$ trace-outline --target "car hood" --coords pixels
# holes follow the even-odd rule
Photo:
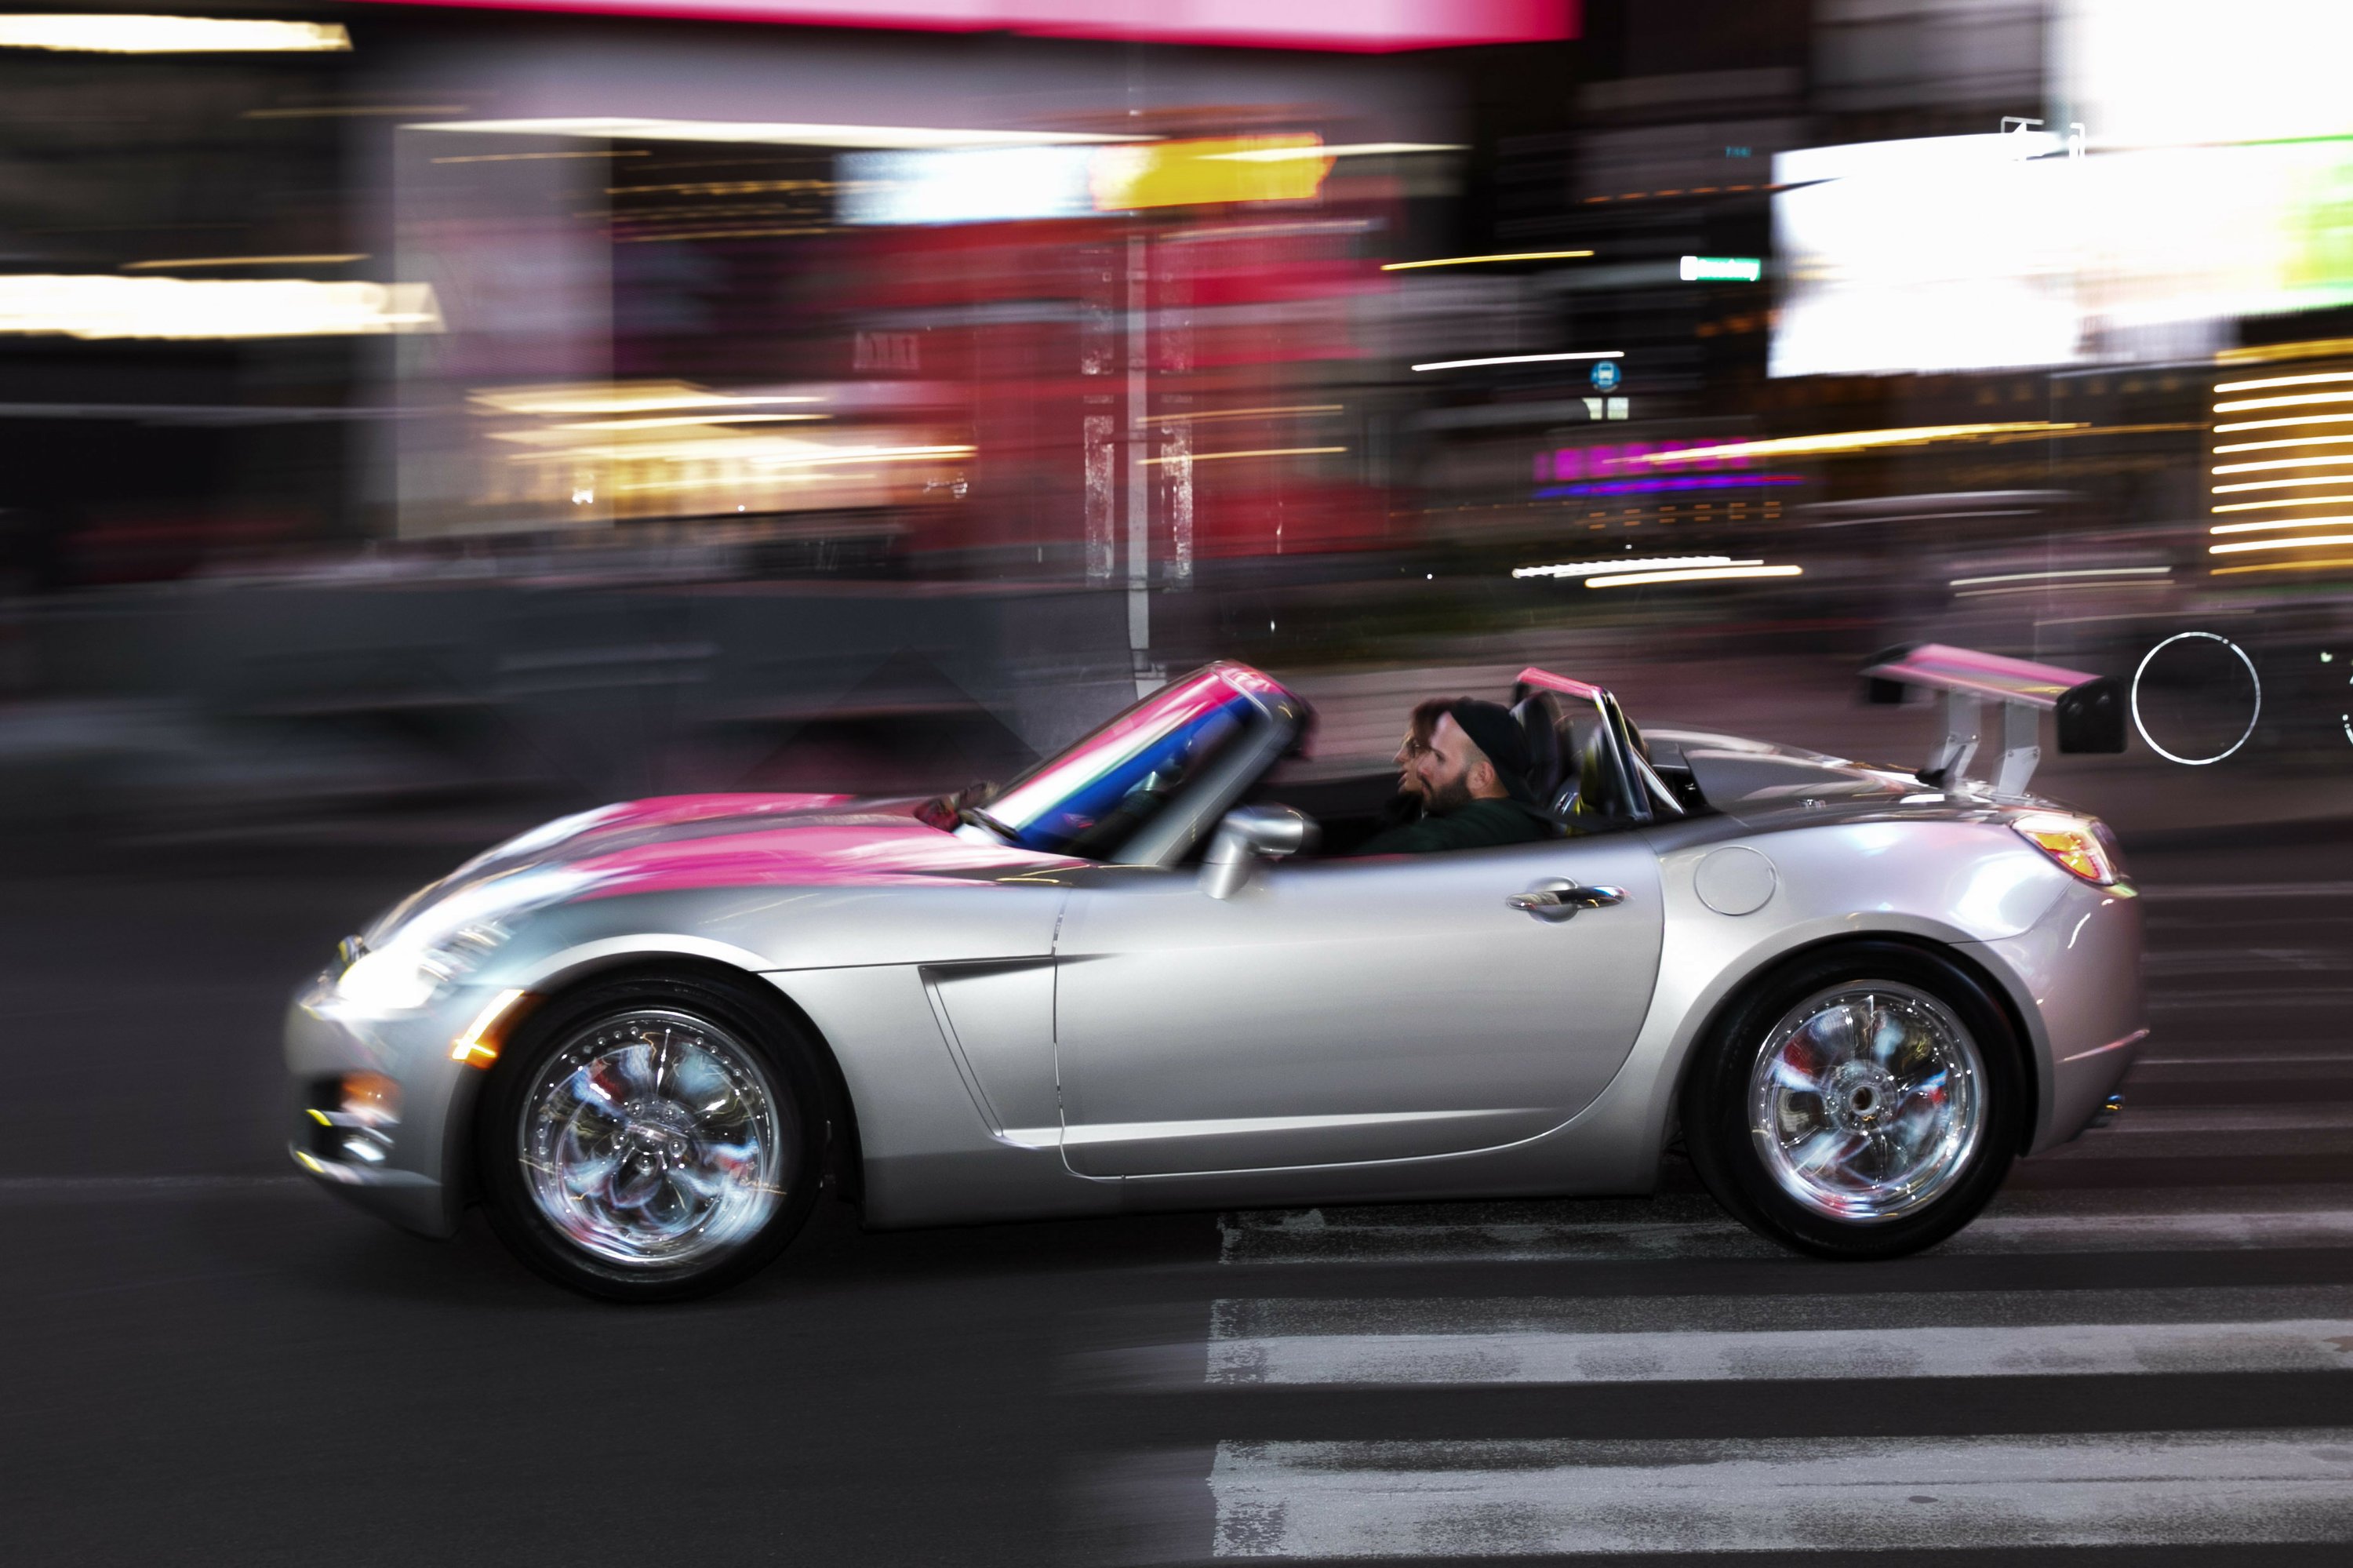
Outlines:
[[[668,797],[619,803],[559,819],[498,845],[385,913],[366,934],[368,943],[433,909],[479,906],[492,918],[549,905],[627,895],[737,886],[916,885],[982,882],[1082,863],[931,826],[913,815],[919,801],[806,794],[729,794]]]

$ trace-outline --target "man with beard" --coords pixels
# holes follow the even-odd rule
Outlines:
[[[1426,813],[1419,821],[1389,828],[1365,843],[1356,853],[1364,855],[1421,853],[1535,842],[1561,836],[1560,824],[1535,801],[1525,779],[1530,758],[1518,725],[1502,705],[1465,696],[1446,705],[1431,728],[1427,745],[1409,763]]]

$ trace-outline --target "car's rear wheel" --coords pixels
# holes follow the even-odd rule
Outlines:
[[[557,999],[532,1017],[495,1068],[477,1120],[478,1168],[494,1227],[528,1264],[565,1285],[613,1300],[675,1299],[726,1287],[769,1263],[805,1223],[818,1187],[825,1126],[809,1044],[777,1011],[744,989],[700,978],[642,976],[599,982]]]
[[[1704,1181],[1727,1210],[1761,1234],[1820,1256],[1860,1259],[1898,1256],[1941,1242],[1972,1220],[2000,1185],[2021,1140],[2024,1110],[2022,1051],[2007,1017],[1978,979],[1942,954],[1894,943],[1851,943],[1810,956],[1767,978],[1717,1022],[1686,1085],[1683,1104],[1686,1146]]]

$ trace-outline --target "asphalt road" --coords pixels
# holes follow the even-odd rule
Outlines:
[[[2136,846],[2151,905],[2154,1035],[2119,1123],[2021,1168],[1996,1208],[1954,1245],[1899,1264],[1836,1267],[1778,1254],[1725,1222],[1673,1171],[1662,1200],[1185,1216],[870,1235],[826,1211],[780,1266],[714,1302],[627,1310],[575,1300],[523,1272],[478,1224],[448,1245],[402,1236],[286,1175],[278,1145],[276,1013],[335,936],[454,858],[448,850],[214,852],[46,864],[0,884],[0,982],[10,1011],[0,1109],[0,1559],[14,1563],[1023,1563],[1384,1556],[1428,1563],[1491,1554],[1662,1563],[1738,1547],[1737,1562],[2140,1563],[2341,1563],[2353,1532],[2353,853],[2287,834],[2203,847]]]

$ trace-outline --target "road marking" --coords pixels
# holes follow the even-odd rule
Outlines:
[[[1343,1209],[1230,1213],[1220,1216],[1220,1262],[1230,1265],[1585,1261],[1787,1256],[1785,1249],[1749,1232],[1702,1200],[1664,1199],[1644,1218],[1638,1203],[1468,1204],[1415,1210]],[[1994,1213],[1982,1216],[1936,1250],[1956,1255],[2353,1247],[2353,1208],[2282,1209],[2130,1213]]]
[[[1220,1442],[1208,1478],[1215,1510],[1212,1554],[1219,1557],[1413,1557],[1733,1551],[1880,1550],[2319,1542],[2353,1538],[2353,1429],[1939,1438],[1496,1442]]]
[[[2353,895],[2353,881],[2315,881],[2250,884],[2168,884],[2139,886],[2140,895],[2155,902],[2198,900],[2265,900],[2282,898],[2339,897]]]
[[[2353,1370],[2353,1289],[2311,1287],[2241,1290],[1995,1292],[1471,1300],[1223,1299],[1213,1306],[1206,1363],[1195,1358],[1196,1376],[1211,1385],[1453,1385],[2067,1376],[2208,1372],[2323,1372]],[[1137,1363],[1151,1383],[1182,1363],[1156,1353]]]

